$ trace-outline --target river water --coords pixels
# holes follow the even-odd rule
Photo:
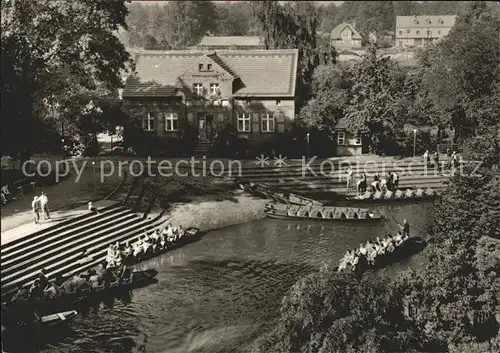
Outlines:
[[[393,220],[389,218],[384,222],[363,225],[290,221],[265,219],[210,232],[199,241],[138,265],[140,269],[153,267],[158,269],[158,283],[133,291],[130,300],[117,300],[81,314],[71,323],[69,332],[61,333],[57,341],[44,346],[41,352],[120,352],[138,352],[141,345],[146,345],[145,353],[180,353],[201,352],[205,353],[246,352],[258,335],[270,329],[279,312],[279,307],[282,297],[294,282],[301,276],[319,269],[326,261],[338,261],[345,252],[367,239],[394,233],[397,228]],[[401,222],[406,217],[411,225],[411,233],[421,236],[430,210],[429,204],[381,206],[379,211],[392,215]],[[394,275],[399,269],[417,264],[420,254],[410,259],[385,270],[390,275]]]

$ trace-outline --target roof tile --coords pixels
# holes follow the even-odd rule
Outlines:
[[[234,77],[238,77],[244,85],[232,95],[253,97],[260,96],[294,97],[297,75],[298,49],[289,50],[250,50],[228,51],[144,51],[136,55],[136,74],[130,76],[125,85],[122,97],[155,97],[176,95],[180,90],[177,79],[184,72],[197,63],[201,57],[208,56]]]
[[[396,28],[402,28],[400,27],[409,28],[449,28],[454,26],[456,19],[457,15],[450,15],[436,16],[396,16]]]

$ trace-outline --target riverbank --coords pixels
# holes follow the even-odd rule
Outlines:
[[[226,199],[222,200],[216,195],[192,196],[188,196],[189,202],[184,202],[174,203],[171,208],[167,211],[173,224],[179,224],[188,227],[197,227],[204,231],[208,231],[231,226],[256,220],[265,217],[263,210],[266,200],[255,198],[244,193],[236,189],[232,194],[226,195]]]

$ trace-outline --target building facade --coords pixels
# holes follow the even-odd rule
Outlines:
[[[397,16],[396,21],[396,45],[401,48],[408,47],[422,47],[435,42],[447,35],[455,23],[456,17],[455,15],[448,15],[444,16]]]
[[[362,136],[356,136],[348,131],[346,122],[345,118],[341,118],[335,127],[335,152],[334,150],[336,156],[350,156],[361,155],[368,152],[368,146],[366,142],[366,138]]]
[[[356,29],[354,24],[345,23],[341,23],[332,30],[330,34],[330,41],[331,45],[337,48],[354,49],[360,49],[362,46],[362,38],[360,34]]]
[[[143,129],[159,137],[179,137],[190,127],[197,130],[199,143],[212,144],[219,133],[228,128],[237,131],[239,137],[247,139],[252,143],[259,143],[287,130],[295,114],[295,93],[297,76],[298,50],[287,50],[191,51],[168,51],[164,52],[146,51],[137,54],[135,74],[129,76],[122,93],[123,102],[126,107],[140,111]]]
[[[261,49],[265,49],[261,38],[257,36],[205,36],[198,45],[196,50],[244,50]]]

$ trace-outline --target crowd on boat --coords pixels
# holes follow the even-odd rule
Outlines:
[[[381,191],[397,191],[399,186],[399,175],[395,172],[387,173],[386,177],[382,178],[378,172],[376,172],[373,177],[373,181],[370,186],[372,192]],[[367,178],[365,173],[363,173],[357,183],[356,187],[359,193],[361,194],[366,192],[368,188],[368,183]],[[348,169],[347,172],[348,178],[347,185],[347,189],[349,189],[352,181],[352,169]]]
[[[92,269],[73,276],[69,278],[65,278],[59,275],[54,281],[49,281],[45,268],[41,270],[38,277],[29,289],[20,285],[17,291],[11,299],[12,302],[32,299],[53,299],[62,295],[71,295],[83,290],[93,290],[98,291],[108,287],[112,287],[117,286],[121,283],[131,282],[133,274],[127,266],[123,265],[118,268],[109,268],[102,262],[96,269]]]
[[[138,258],[152,252],[166,249],[169,245],[173,244],[182,239],[186,236],[186,232],[182,226],[173,226],[169,221],[163,229],[156,229],[151,235],[145,234],[134,243],[126,242],[125,244],[121,244],[118,242],[109,246],[106,258],[107,267],[113,268],[121,266],[125,259],[129,258],[131,256],[134,258]]]
[[[356,270],[362,259],[366,261],[369,266],[375,265],[377,258],[383,257],[385,255],[394,252],[397,248],[402,246],[409,238],[409,223],[405,219],[403,225],[400,225],[402,232],[400,230],[395,236],[389,235],[382,239],[378,236],[374,242],[368,240],[365,244],[361,244],[357,249],[349,250],[340,261],[338,268],[339,272],[347,269]]]

